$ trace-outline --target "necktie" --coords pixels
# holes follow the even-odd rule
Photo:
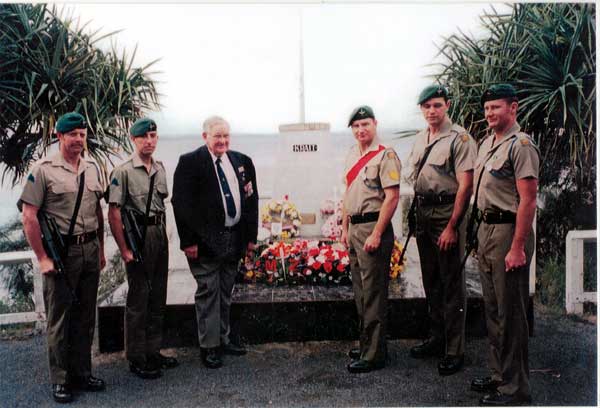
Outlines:
[[[217,172],[221,185],[225,199],[227,210],[227,215],[232,218],[235,218],[236,214],[236,211],[234,199],[224,172],[221,166],[221,159],[220,157],[216,159]]]

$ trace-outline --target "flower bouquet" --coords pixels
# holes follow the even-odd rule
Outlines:
[[[271,200],[264,205],[261,210],[261,219],[262,227],[271,231],[271,236],[275,237],[279,237],[283,239],[296,237],[298,236],[302,220],[299,212],[294,204],[289,200],[287,194],[283,200]]]

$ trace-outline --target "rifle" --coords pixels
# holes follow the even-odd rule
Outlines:
[[[124,229],[124,234],[127,246],[133,252],[134,262],[143,263],[142,248],[142,234],[137,223],[134,210],[125,208],[121,208],[121,216]]]
[[[417,194],[415,190],[414,192],[413,199],[408,213],[407,218],[409,229],[400,257],[400,263],[403,264],[403,260],[405,255],[410,238],[414,235],[416,228],[416,210]],[[415,177],[415,187],[419,175],[428,157],[434,146],[440,139],[437,139],[431,144],[425,150]]]
[[[477,236],[478,230],[481,224],[482,218],[477,206],[476,200],[473,205],[472,209],[467,225],[465,248],[465,253],[460,265],[461,272],[465,265],[468,258],[472,251],[477,251],[478,245],[478,241]]]
[[[41,231],[42,237],[42,242],[47,255],[52,259],[57,276],[63,277],[65,279],[65,283],[71,295],[72,301],[74,303],[79,303],[78,299],[74,290],[70,283],[66,274],[66,270],[61,256],[67,256],[67,247],[59,230],[54,218],[50,217],[43,211],[38,211],[37,216]]]

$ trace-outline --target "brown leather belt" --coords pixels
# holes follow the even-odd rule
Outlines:
[[[94,231],[85,233],[78,235],[72,235],[68,241],[69,241],[69,245],[80,245],[88,243],[96,239],[98,234],[97,235],[97,230]],[[66,243],[67,241],[67,235],[63,235],[61,234],[64,242]]]
[[[417,194],[416,196],[417,204],[420,206],[431,206],[452,204],[455,202],[456,194]]]
[[[377,221],[379,217],[379,212],[368,212],[366,213],[353,215],[349,216],[349,219],[351,224],[359,224]]]
[[[486,209],[480,215],[483,222],[487,224],[514,224],[516,221],[516,214],[512,212],[508,211],[502,211]]]

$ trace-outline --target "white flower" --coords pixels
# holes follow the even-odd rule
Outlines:
[[[311,275],[312,273],[313,272],[309,269],[306,269],[305,274],[307,275]]]
[[[315,260],[313,257],[309,257],[308,262],[307,260],[307,265],[310,266],[313,264],[314,264]]]
[[[348,256],[344,256],[341,260],[340,262],[345,265],[348,265],[349,263],[349,258]]]
[[[319,263],[324,263],[326,261],[326,257],[324,255],[320,254],[320,255],[316,257],[316,261],[321,262]]]
[[[308,248],[314,248],[318,247],[319,241],[317,240],[311,240],[313,241],[309,241],[307,245]]]

